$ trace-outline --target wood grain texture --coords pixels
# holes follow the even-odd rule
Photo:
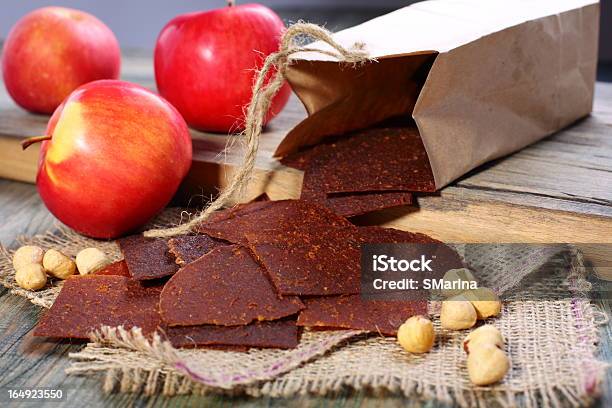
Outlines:
[[[0,245],[9,246],[14,243],[15,239],[21,235],[33,235],[42,231],[52,228],[56,221],[54,217],[48,212],[40,199],[34,186],[22,183],[0,180]]]

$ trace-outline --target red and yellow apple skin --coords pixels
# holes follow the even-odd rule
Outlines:
[[[59,106],[50,119],[47,130],[50,140],[44,141],[41,148],[37,178],[38,191],[47,208],[64,224],[87,236],[107,239],[119,237],[143,225],[162,210],[172,198],[190,168],[192,156],[191,138],[185,121],[177,111],[161,97],[137,85],[123,81],[103,80],[89,83],[78,88]]]
[[[159,92],[179,110],[189,125],[200,130],[224,133],[243,130],[245,110],[250,100],[257,69],[261,68],[267,55],[278,50],[280,39],[285,29],[282,20],[269,8],[256,3],[222,8],[216,10],[180,15],[169,22],[160,33],[155,47],[155,77]],[[291,91],[286,82],[273,100],[265,121],[272,119],[286,104]]]
[[[2,69],[4,82],[8,92],[16,103],[25,109],[37,113],[51,114],[70,93],[81,85],[95,80],[106,79],[118,79],[120,69],[120,48],[114,35],[108,27],[94,16],[78,10],[58,7],[47,7],[33,11],[22,18],[14,25],[5,41],[2,56]]]

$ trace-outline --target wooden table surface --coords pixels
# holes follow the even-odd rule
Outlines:
[[[373,219],[386,225],[405,226],[448,240],[483,242],[499,240],[519,242],[612,242],[612,84],[597,83],[594,113],[570,128],[513,155],[480,168],[445,189],[438,195],[418,197],[419,211],[390,211]],[[31,334],[42,310],[23,299],[9,294],[6,289],[0,289],[0,406],[6,406],[6,389],[28,387],[61,388],[67,393],[70,406],[226,406],[230,405],[247,406],[378,406],[391,407],[421,404],[395,396],[378,398],[359,392],[346,391],[331,397],[302,397],[290,399],[207,397],[146,397],[136,394],[102,394],[98,378],[66,376],[63,371],[69,364],[68,353],[78,350],[82,346],[68,342],[52,343],[33,338]],[[55,222],[40,200],[33,185],[0,179],[0,244],[12,246],[19,234],[31,235],[52,228]],[[6,94],[0,93],[0,136],[34,124],[34,128],[24,128],[32,135],[45,126],[46,118],[28,116],[12,105]],[[123,77],[153,88],[152,73],[149,56],[131,56],[124,60]],[[356,14],[333,18],[312,17],[306,19],[316,22],[331,21],[331,29],[351,25],[370,16]],[[612,323],[601,327],[601,359],[612,362]],[[271,127],[271,133],[282,131],[302,115],[299,105],[294,103],[289,108],[285,117]],[[602,386],[604,393],[597,406],[612,406],[612,372]],[[293,196],[299,191],[299,183],[282,184],[274,191],[276,197]],[[224,144],[223,138],[197,134],[198,142],[212,147],[211,153]],[[608,315],[612,313],[609,300],[596,300],[596,305]],[[295,20],[308,17],[298,10],[285,17]],[[301,174],[288,172],[288,180],[299,179]],[[274,142],[264,142],[264,151],[271,150]],[[441,406],[432,402],[428,406]]]

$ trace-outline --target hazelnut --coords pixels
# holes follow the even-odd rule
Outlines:
[[[44,253],[43,249],[37,246],[28,245],[20,247],[14,254],[13,257],[13,265],[16,271],[27,265],[32,264],[41,264],[43,259],[43,255]]]
[[[424,353],[429,351],[434,344],[435,336],[434,328],[432,322],[424,316],[418,315],[409,318],[398,328],[397,339],[400,345],[407,351],[411,353]]]
[[[443,278],[444,283],[451,282],[454,288],[450,289],[442,289],[441,294],[445,297],[450,297],[458,295],[465,291],[467,288],[463,286],[463,282],[474,282],[475,285],[477,282],[475,278],[469,269],[465,268],[461,268],[459,269],[451,269],[446,272]]]
[[[15,279],[17,283],[21,288],[34,291],[42,288],[46,285],[47,277],[43,268],[41,264],[35,263],[31,263],[26,265],[25,265],[16,270]]]
[[[477,289],[467,291],[463,293],[463,296],[471,302],[475,309],[479,320],[483,320],[487,318],[499,315],[501,311],[501,301],[494,291],[486,287],[482,287]]]
[[[42,264],[47,273],[52,276],[59,279],[65,279],[72,275],[76,272],[76,264],[69,257],[54,249],[47,250],[44,255]]]
[[[82,250],[77,254],[76,259],[76,265],[80,274],[85,275],[96,272],[106,266],[110,263],[110,259],[100,250],[96,248],[87,248]]]
[[[458,295],[442,302],[440,318],[441,324],[443,328],[455,330],[460,330],[473,327],[477,319],[477,315],[475,310],[471,303],[462,295]]]
[[[465,352],[469,354],[470,348],[474,347],[478,347],[479,345],[486,344],[494,345],[503,350],[504,343],[504,339],[500,331],[493,325],[488,324],[480,327],[476,329],[467,335],[463,342],[463,347]]]
[[[487,385],[495,383],[501,380],[509,370],[510,366],[510,362],[508,357],[504,351],[494,345],[488,344],[482,344],[477,347],[472,347],[467,359],[467,367],[470,380],[476,385]]]

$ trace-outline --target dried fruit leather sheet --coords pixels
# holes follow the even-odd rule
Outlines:
[[[256,257],[265,267],[279,293],[283,295],[325,295],[359,293],[360,281],[360,239],[358,230],[355,226],[343,227],[336,227],[317,224],[305,224],[295,229],[276,229],[253,232],[247,234],[249,246]]]
[[[114,275],[118,276],[131,277],[126,262],[123,260],[112,263],[109,265],[102,269],[95,272],[96,275]]]
[[[435,184],[425,149],[416,128],[381,128],[361,131],[339,139],[333,143],[326,143],[315,147],[316,151],[307,158],[302,191],[302,195],[306,198],[314,194],[347,192],[368,192],[393,190],[398,191],[435,191]]]
[[[411,278],[421,281],[425,279],[442,279],[447,270],[465,267],[458,253],[452,248],[442,242],[424,234],[374,226],[359,226],[359,233],[362,244],[407,244],[395,246],[393,250],[386,254],[406,259],[418,259],[423,256],[432,260],[430,265],[431,271],[406,272],[404,278]],[[417,300],[430,298],[430,291],[425,289],[407,291],[400,289],[392,291],[388,289],[382,292],[368,285],[361,287],[361,294],[369,294],[372,298],[386,300]],[[363,282],[373,281],[373,279],[392,280],[398,280],[398,273],[390,270],[373,272],[367,270],[362,272]]]
[[[296,347],[298,340],[298,329],[294,320],[280,320],[272,322],[259,322],[243,326],[211,326],[205,325],[182,327],[168,327],[162,323],[158,311],[158,304],[161,291],[161,286],[145,286],[136,281],[122,276],[98,275],[93,274],[86,276],[78,276],[68,279],[51,309],[45,313],[34,332],[35,336],[78,339],[88,339],[90,333],[104,325],[113,326],[140,327],[145,335],[150,336],[157,330],[177,347],[217,346],[223,349],[242,350],[248,347],[266,347],[289,348]],[[118,268],[106,268],[107,272],[116,271]]]
[[[270,201],[269,197],[266,193],[262,193],[249,202],[236,204],[235,206],[223,209],[215,212],[211,214],[205,222],[205,224],[212,223],[219,221],[226,220],[233,217],[235,214],[237,212],[244,209],[243,214],[266,206],[265,204],[260,203]],[[245,209],[246,206],[249,209]]]
[[[284,157],[279,160],[283,165],[303,171],[307,171],[306,170],[310,164],[311,160],[317,153],[317,152],[325,142],[296,152],[291,154]]]
[[[272,320],[295,314],[304,307],[298,297],[288,297],[280,298],[262,267],[254,259],[247,249],[237,246],[225,246],[216,248],[204,256],[184,267],[167,282],[160,297],[160,310],[163,321],[170,326],[187,326],[209,324],[232,326],[248,324],[253,321]]]
[[[437,273],[442,273],[442,276],[431,276],[441,278],[445,272],[451,269],[461,268],[465,266],[459,254],[452,248],[442,242],[422,233],[416,233],[389,228],[374,226],[359,226],[359,232],[362,243],[368,243],[372,244],[376,243],[415,244],[433,244],[426,247],[428,255],[435,258],[435,264],[438,269]],[[423,245],[414,247],[414,257],[419,257],[425,248]],[[403,254],[408,257],[408,253],[404,250]]]
[[[267,193],[264,192],[253,199],[252,202],[269,201],[270,201],[270,198]]]
[[[180,268],[175,262],[175,258],[169,251],[167,240],[163,239],[150,239],[146,238],[141,235],[133,235],[120,239],[117,241],[122,252],[132,278],[139,280],[145,280],[156,279],[172,275]]]
[[[261,201],[243,205],[232,210],[231,213],[227,213],[225,219],[216,218],[212,221],[204,222],[195,229],[199,232],[220,239],[245,246],[248,245],[245,235],[263,230],[274,229],[294,229],[303,225],[334,226],[351,226],[352,224],[343,217],[326,208],[316,204],[302,200],[281,200],[279,201]]]
[[[39,322],[34,332],[34,336],[39,336],[63,338],[88,339],[90,332],[103,325],[131,327],[140,327],[145,335],[149,335],[156,331],[161,323],[157,307],[161,290],[159,286],[143,286],[138,282],[123,276],[102,275],[92,274],[85,276],[75,276],[66,280],[58,296],[52,306],[44,315]]]
[[[200,257],[206,254],[216,247],[221,246],[228,245],[228,243],[220,240],[215,239],[205,234],[200,234],[198,235],[188,235],[178,236],[169,240],[168,243],[169,252],[175,257],[176,264],[183,266],[196,260]]]
[[[353,329],[366,330],[389,336],[396,335],[399,327],[407,318],[420,314],[427,314],[427,301],[367,301],[362,299],[360,295],[350,295],[346,296],[331,296],[308,298],[303,299],[306,307],[298,316],[298,326]]]
[[[299,333],[295,320],[284,320],[255,322],[247,325],[235,326],[223,326],[209,325],[168,327],[165,331],[166,336],[175,347],[227,346],[292,349],[298,345]]]
[[[422,233],[416,233],[390,228],[375,226],[358,226],[359,232],[361,238],[364,243],[424,243],[443,244],[442,242]]]
[[[456,253],[438,241],[425,235],[378,227],[336,227],[305,223],[295,228],[260,230],[247,233],[249,247],[257,259],[265,268],[278,292],[282,295],[315,296],[347,294],[355,294],[360,292],[360,270],[361,245],[365,243],[431,243],[440,244],[433,249],[448,251],[453,261],[459,258]]]
[[[326,194],[321,203],[323,205],[339,215],[346,217],[351,217],[365,214],[371,212],[394,207],[412,204],[413,195],[409,192],[402,192],[390,191],[388,192],[346,193],[330,194]]]

